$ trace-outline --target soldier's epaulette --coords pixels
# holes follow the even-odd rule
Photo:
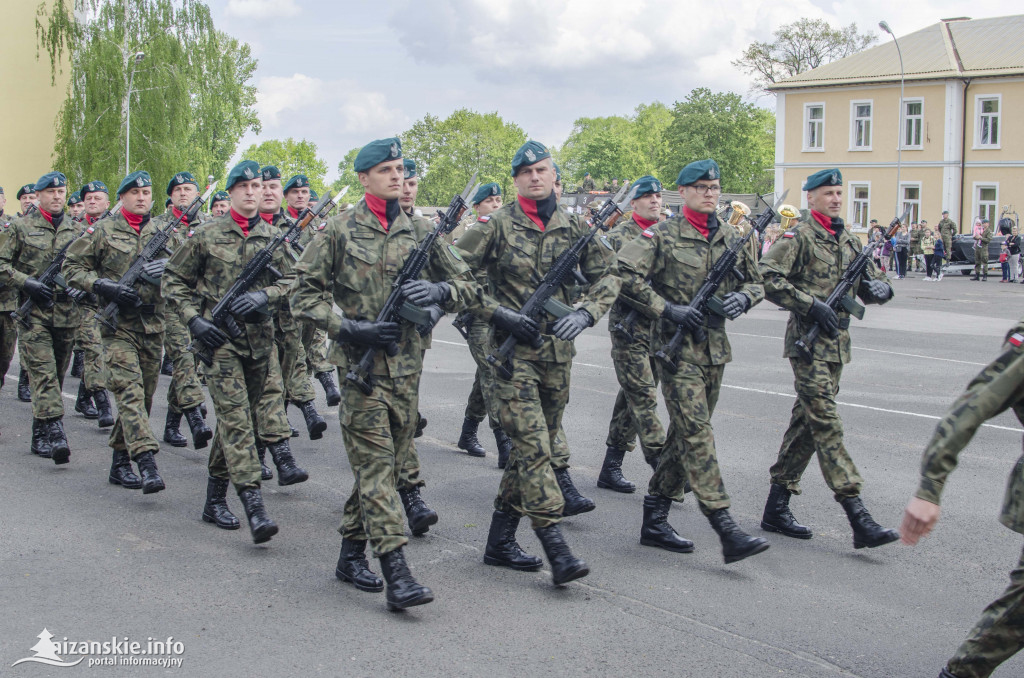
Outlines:
[[[491,219],[491,215],[483,215],[485,216],[481,216],[477,219],[478,223],[486,223]]]

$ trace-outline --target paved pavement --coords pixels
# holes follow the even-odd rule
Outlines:
[[[855,552],[844,514],[812,464],[793,509],[816,533],[810,542],[766,534],[773,548],[741,563],[724,566],[716,537],[691,500],[674,507],[669,519],[679,532],[698,544],[693,555],[674,554],[638,545],[642,491],[649,475],[638,451],[627,456],[624,473],[642,487],[636,495],[622,495],[595,488],[616,386],[605,323],[581,336],[566,421],[577,485],[599,505],[594,512],[568,520],[563,531],[575,552],[590,563],[592,576],[558,590],[551,586],[549,572],[521,574],[481,564],[498,472],[490,436],[487,459],[471,459],[454,449],[474,368],[460,337],[445,321],[427,355],[420,408],[431,423],[418,443],[427,482],[424,498],[442,515],[440,523],[406,549],[414,574],[435,591],[435,603],[399,614],[385,612],[382,594],[359,593],[332,576],[340,539],[336,529],[351,482],[334,409],[323,441],[293,440],[300,463],[312,473],[306,484],[280,489],[272,480],[264,497],[282,532],[266,545],[254,546],[246,529],[228,533],[201,522],[206,453],[164,446],[157,459],[169,489],[147,497],[106,483],[110,455],[103,432],[75,414],[65,418],[73,450],[71,464],[61,467],[29,455],[30,407],[15,400],[16,366],[0,398],[0,573],[0,675],[187,675],[474,676],[488,674],[735,676],[934,676],[988,603],[1002,591],[1023,541],[996,520],[1007,476],[1020,453],[1021,425],[1006,413],[978,432],[949,486],[939,529],[916,550],[899,545]],[[894,527],[916,484],[921,449],[950,401],[997,350],[1004,332],[1024,307],[1024,286],[971,282],[955,276],[934,284],[917,278],[896,281],[897,299],[883,308],[872,307],[853,331],[854,361],[844,372],[840,398],[848,445],[866,480],[864,500],[880,523]],[[714,421],[724,478],[738,523],[755,534],[768,487],[768,475],[792,406],[792,375],[781,353],[786,314],[765,303],[730,325],[734,354]],[[182,643],[181,668],[80,666],[68,669],[15,661],[30,656],[44,627],[59,641],[174,639]],[[995,673],[1002,678],[1024,675],[1024,655]],[[533,554],[542,550],[525,527],[519,541]],[[154,426],[163,425],[163,388],[154,409]],[[78,380],[67,379],[69,413]]]

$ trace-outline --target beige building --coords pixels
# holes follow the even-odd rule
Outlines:
[[[1024,212],[1024,41],[1024,15],[974,20],[949,19],[898,39],[903,58],[905,87],[900,109],[900,61],[893,40],[779,82],[770,89],[777,95],[775,190],[790,189],[790,196],[801,195],[802,180],[811,173],[827,167],[840,167],[846,187],[847,222],[865,227],[872,218],[886,226],[900,207],[912,206],[912,221],[924,218],[934,227],[947,209],[962,230],[979,214],[996,220],[1006,205]]]
[[[15,198],[18,188],[25,183],[33,182],[52,169],[56,116],[65,98],[69,79],[67,66],[56,76],[56,84],[52,84],[49,57],[45,52],[38,53],[35,25],[37,2],[4,2],[3,18],[0,23],[0,73],[2,77],[3,123],[0,127],[0,184],[5,190],[8,202],[7,210],[14,214],[19,210]]]

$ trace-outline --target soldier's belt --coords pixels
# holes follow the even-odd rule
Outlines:
[[[848,330],[851,324],[851,320],[849,316],[844,316],[839,318],[839,329],[844,330]],[[815,321],[808,316],[802,316],[801,318],[803,322],[809,326],[814,324]]]

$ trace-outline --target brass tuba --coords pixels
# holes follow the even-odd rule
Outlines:
[[[788,230],[793,223],[799,218],[799,210],[793,206],[788,204],[784,204],[779,207],[778,213],[782,230]]]
[[[742,222],[750,213],[750,208],[745,204],[739,201],[733,201],[730,206],[731,208],[731,212],[728,221],[729,224],[735,226],[739,226]]]

